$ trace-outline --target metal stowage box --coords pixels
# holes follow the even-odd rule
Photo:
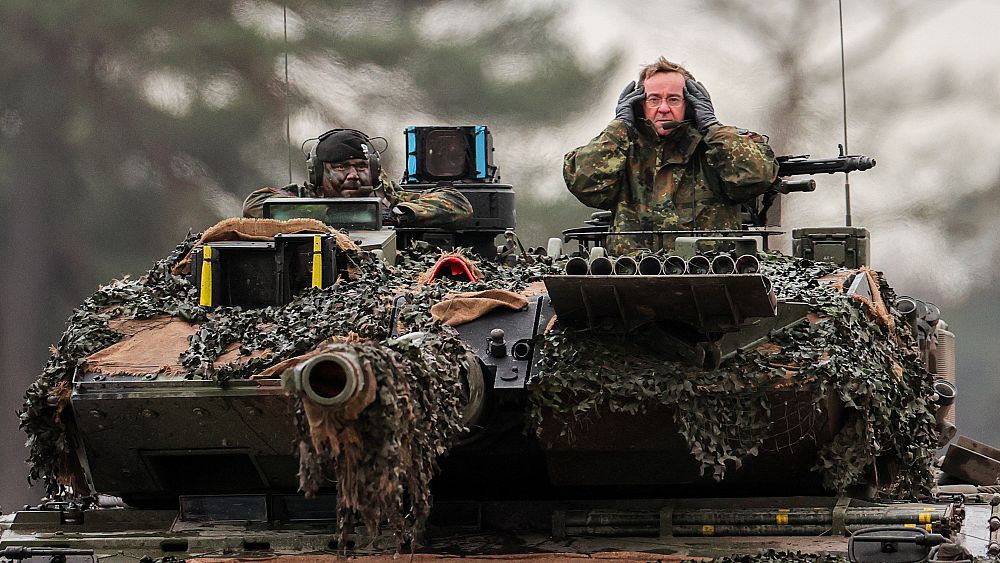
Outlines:
[[[254,308],[286,304],[304,290],[311,287],[324,288],[334,284],[338,274],[336,238],[330,233],[279,233],[270,241],[226,241],[208,242],[192,251],[192,281],[199,290],[199,304],[206,307],[235,306]]]
[[[829,227],[825,228],[809,228],[793,229],[793,256],[818,261],[832,262],[848,268],[855,268],[869,264],[870,240],[868,229],[861,227]]]

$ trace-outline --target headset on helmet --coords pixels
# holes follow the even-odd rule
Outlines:
[[[310,150],[307,156],[307,175],[309,183],[314,186],[321,186],[324,167],[317,157],[317,148],[322,141],[337,132],[348,131],[356,133],[362,138],[363,146],[368,157],[369,170],[374,189],[381,187],[381,177],[380,152],[376,150],[370,138],[363,132],[354,129],[344,128],[336,128],[325,132],[317,137],[316,142]]]

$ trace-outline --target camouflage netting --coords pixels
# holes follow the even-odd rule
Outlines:
[[[312,406],[297,397],[296,416],[300,436],[307,437],[298,443],[300,487],[307,496],[317,494],[333,468],[336,477],[340,542],[343,546],[356,517],[366,526],[369,537],[376,537],[381,523],[396,534],[400,542],[409,542],[421,528],[431,509],[429,483],[435,472],[436,458],[448,451],[454,437],[463,431],[460,414],[463,406],[458,364],[451,359],[465,355],[464,345],[453,336],[428,333],[417,343],[406,340],[392,340],[383,345],[367,342],[339,347],[358,355],[365,377],[376,384],[366,387],[370,394],[357,413],[330,410]],[[309,411],[327,411],[331,424],[310,424],[320,416]],[[434,386],[423,384],[429,378],[436,379]]]
[[[28,389],[20,418],[28,437],[30,480],[42,480],[51,496],[76,496],[88,493],[71,446],[73,426],[65,417],[72,375],[90,355],[123,340],[118,321],[171,316],[198,325],[176,363],[188,378],[223,380],[248,378],[334,338],[347,339],[378,379],[380,393],[354,424],[362,442],[314,440],[301,407],[297,413],[302,490],[314,493],[328,468],[341,476],[339,504],[343,525],[352,520],[373,530],[385,527],[403,541],[419,530],[431,506],[427,486],[435,470],[437,457],[447,451],[462,430],[457,358],[464,346],[453,329],[434,319],[430,308],[451,293],[500,289],[519,292],[558,268],[538,263],[510,268],[481,260],[481,281],[463,282],[447,279],[424,286],[416,280],[440,257],[436,251],[415,249],[393,270],[361,252],[347,252],[352,275],[331,288],[307,291],[286,306],[249,310],[199,307],[191,282],[170,272],[199,238],[192,235],[139,280],[120,280],[101,288],[70,317],[67,329],[38,380]],[[615,411],[640,412],[654,405],[674,406],[677,424],[703,468],[719,478],[759,450],[767,435],[771,408],[765,391],[775,384],[810,390],[816,405],[826,392],[835,393],[848,408],[848,424],[820,453],[815,465],[830,489],[839,491],[870,476],[878,458],[879,482],[885,492],[901,496],[922,492],[929,484],[928,468],[936,445],[933,414],[925,399],[931,396],[931,380],[920,368],[907,330],[902,323],[892,326],[870,320],[868,309],[819,279],[834,268],[780,257],[768,257],[762,264],[779,297],[807,302],[817,318],[775,335],[770,345],[744,352],[709,373],[662,360],[637,343],[556,327],[545,336],[540,375],[530,386],[530,421],[537,425],[546,415],[569,420],[590,415],[605,406]],[[404,329],[427,334],[421,348],[389,337],[391,298],[403,291],[409,296],[399,315]],[[892,300],[892,291],[880,280],[883,299]]]
[[[842,492],[849,486],[873,477],[882,495],[905,498],[927,492],[931,484],[930,464],[938,442],[932,404],[932,378],[921,368],[912,337],[903,323],[878,322],[870,307],[819,279],[834,272],[835,266],[774,255],[762,256],[762,272],[771,279],[778,299],[805,302],[812,312],[809,321],[772,335],[770,342],[726,360],[718,370],[707,371],[663,359],[641,333],[610,339],[608,335],[559,327],[545,335],[541,365],[531,385],[531,415],[535,423],[555,414],[567,423],[563,432],[572,434],[574,420],[593,420],[604,407],[613,412],[641,413],[654,406],[673,407],[675,423],[705,472],[719,480],[749,457],[756,456],[771,437],[772,400],[774,389],[795,390],[816,413],[831,392],[847,407],[846,425],[820,451],[815,466],[828,490]],[[893,303],[892,289],[875,273],[883,300]]]
[[[124,319],[153,319],[167,315],[198,325],[177,361],[187,378],[223,380],[247,378],[337,337],[347,338],[378,377],[379,393],[373,405],[358,419],[356,428],[364,439],[363,449],[347,447],[335,451],[319,439],[314,446],[302,408],[297,409],[302,490],[313,494],[330,467],[341,476],[339,488],[350,493],[337,496],[344,526],[353,520],[373,530],[385,526],[404,542],[419,529],[430,508],[428,484],[436,468],[436,460],[462,431],[458,360],[465,357],[465,347],[454,330],[431,317],[430,308],[452,291],[519,290],[553,270],[541,265],[513,269],[480,262],[483,278],[477,283],[462,283],[447,279],[425,286],[416,281],[440,256],[428,248],[416,249],[391,270],[365,252],[347,251],[351,278],[324,290],[308,290],[286,306],[257,309],[221,308],[209,310],[198,306],[196,290],[186,277],[170,273],[200,238],[193,234],[139,280],[122,279],[101,288],[73,313],[41,376],[27,390],[20,424],[28,435],[30,481],[44,481],[49,496],[66,498],[89,493],[73,449],[73,425],[66,417],[72,375],[92,353],[108,348],[125,337],[114,329]],[[392,297],[406,291],[410,297],[400,312],[401,329],[426,333],[420,348],[390,338],[389,324]]]

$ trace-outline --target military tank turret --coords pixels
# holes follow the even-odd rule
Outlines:
[[[143,556],[190,556],[224,549],[237,555],[401,549],[520,552],[498,537],[534,538],[533,548],[548,551],[655,550],[705,556],[752,552],[766,546],[846,554],[848,535],[856,531],[860,561],[868,543],[924,550],[948,538],[982,554],[991,542],[986,522],[999,504],[975,504],[987,497],[931,497],[933,454],[948,432],[945,385],[934,379],[954,365],[951,346],[936,346],[940,314],[925,302],[896,296],[880,274],[867,267],[867,233],[857,228],[796,231],[793,258],[768,251],[769,207],[780,194],[813,189],[811,182],[782,183],[747,208],[747,229],[737,232],[641,232],[673,239],[673,250],[612,257],[604,250],[609,231],[600,218],[541,249],[523,249],[513,231],[513,187],[496,184],[488,129],[480,127],[407,129],[410,157],[403,187],[422,190],[446,182],[470,194],[479,222],[463,231],[394,230],[381,227],[377,200],[276,200],[264,220],[228,220],[186,241],[139,280],[120,280],[103,287],[76,312],[40,379],[28,390],[21,423],[29,435],[33,478],[46,482],[50,500],[5,518],[0,544],[13,557],[54,548]],[[862,170],[875,162],[861,155],[828,159],[784,158],[785,175]],[[441,247],[472,246],[475,254]]]

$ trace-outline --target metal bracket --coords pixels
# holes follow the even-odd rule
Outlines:
[[[552,528],[551,533],[554,539],[564,539],[567,537],[566,524],[566,509],[557,509],[552,511]]]
[[[673,523],[672,521],[674,509],[674,505],[668,505],[660,508],[659,519],[659,537],[664,538],[673,537]]]
[[[833,510],[832,515],[832,534],[840,536],[847,535],[846,522],[846,518],[847,510],[852,499],[849,497],[839,497]]]

